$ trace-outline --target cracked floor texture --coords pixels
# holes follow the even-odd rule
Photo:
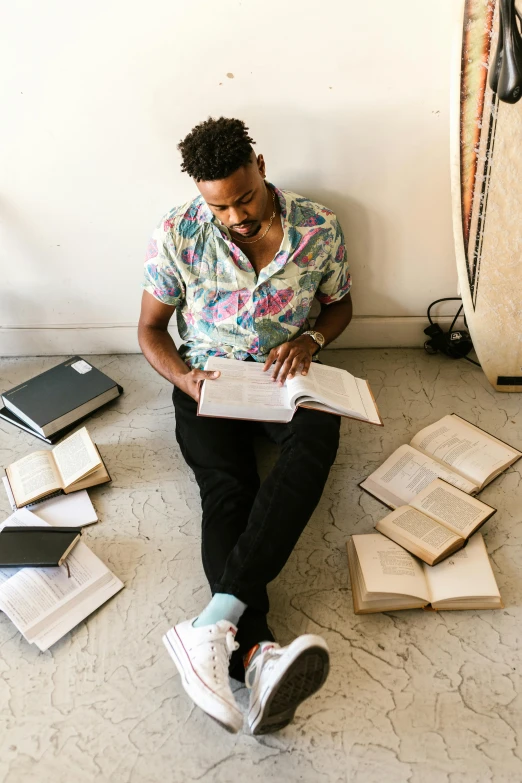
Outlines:
[[[4,783],[70,783],[230,782],[297,781],[319,783],[478,783],[522,780],[522,688],[520,683],[522,634],[522,465],[516,465],[485,489],[480,497],[500,510],[482,529],[505,604],[505,610],[429,613],[410,611],[354,616],[344,547],[349,534],[371,532],[374,523],[386,513],[385,507],[359,489],[358,483],[419,429],[454,411],[520,449],[522,445],[521,395],[494,393],[478,367],[416,350],[325,351],[324,360],[370,380],[385,424],[383,429],[343,419],[339,453],[321,501],[284,571],[271,586],[271,623],[281,644],[304,632],[322,633],[331,648],[332,669],[324,688],[299,709],[294,723],[278,734],[256,739],[246,731],[230,736],[189,702],[160,639],[171,623],[195,615],[210,597],[199,557],[200,506],[197,486],[176,445],[169,385],[138,355],[90,357],[94,363],[125,387],[124,397],[89,419],[88,428],[100,448],[113,479],[111,485],[90,492],[101,522],[86,531],[86,541],[124,582],[127,588],[44,654],[27,644],[3,614],[0,618],[0,780]],[[4,390],[60,362],[57,357],[0,359],[0,390]],[[4,466],[38,447],[41,442],[0,420],[0,465]],[[275,452],[260,443],[260,470],[266,474]],[[0,496],[2,519],[10,512],[2,489]],[[239,703],[246,708],[247,695],[243,686],[236,693]]]

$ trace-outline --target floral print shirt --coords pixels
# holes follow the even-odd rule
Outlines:
[[[271,349],[297,336],[308,327],[307,319],[315,296],[323,305],[338,301],[349,291],[351,285],[342,230],[333,212],[294,193],[273,188],[280,203],[283,232],[282,243],[273,260],[257,275],[249,260],[232,240],[229,231],[212,213],[201,196],[179,208],[175,208],[164,217],[153,234],[147,250],[143,288],[161,302],[175,307],[179,333],[183,343],[179,353],[191,368],[203,368],[209,355],[245,360],[249,357],[263,362]]]

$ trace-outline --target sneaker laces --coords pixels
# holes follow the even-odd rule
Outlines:
[[[239,649],[239,643],[235,641],[235,634],[231,631],[227,631],[225,639],[225,643],[229,654],[230,655],[234,652]]]
[[[224,637],[222,635],[212,640],[211,650],[213,654],[213,676],[217,682],[223,678],[228,681],[228,670],[230,657],[235,650],[239,649],[239,643],[235,642],[235,637],[232,631],[227,631]],[[224,644],[215,645],[215,643],[223,640]]]

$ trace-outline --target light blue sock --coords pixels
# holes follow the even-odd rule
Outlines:
[[[247,605],[231,594],[216,593],[209,603],[193,623],[194,628],[206,625],[215,624],[221,620],[226,620],[237,626],[240,618],[247,607]]]

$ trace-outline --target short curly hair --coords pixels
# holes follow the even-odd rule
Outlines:
[[[244,122],[237,119],[221,117],[217,119],[211,117],[194,127],[191,131],[178,145],[182,158],[181,170],[187,173],[196,181],[209,181],[223,179],[229,176],[239,168],[250,161],[254,141],[248,134],[248,129]]]

